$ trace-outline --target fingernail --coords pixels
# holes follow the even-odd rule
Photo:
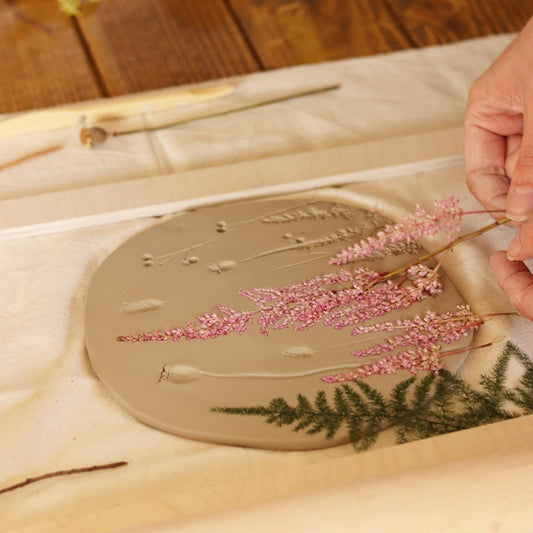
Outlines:
[[[533,210],[533,187],[516,187],[510,189],[507,205],[507,215],[511,220],[518,221],[525,221],[527,217]]]
[[[507,253],[507,258],[512,261],[515,261],[521,252],[521,244],[518,235],[511,241],[511,242],[508,248]]]

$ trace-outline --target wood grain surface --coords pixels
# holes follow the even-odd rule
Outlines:
[[[16,111],[23,109],[45,107],[70,102],[95,98],[101,95],[95,72],[80,40],[74,24],[70,19],[59,12],[54,2],[35,0],[16,1],[12,0],[0,0],[0,112]]]
[[[82,35],[94,60],[94,64],[100,75],[107,94],[112,96],[248,73],[256,71],[259,67],[236,23],[222,0],[146,0],[142,1],[122,0],[104,0],[100,6],[88,16],[81,16],[78,20]]]
[[[381,1],[369,0],[335,0],[321,1],[299,0],[227,0],[240,21],[263,66],[268,69],[279,68],[293,65],[346,58],[398,50],[413,47],[412,42],[399,23],[391,14]]]
[[[416,46],[423,46],[446,43],[493,34],[512,32],[518,31],[533,14],[533,0],[513,0],[497,1],[475,0],[386,0],[395,18],[405,29]]]
[[[104,0],[98,5],[85,3],[80,18],[70,18],[60,12],[55,1],[27,0],[0,0],[0,113],[11,112],[198,82],[292,65],[353,57],[460,40],[498,33],[518,31],[533,13],[533,0],[365,0]]]

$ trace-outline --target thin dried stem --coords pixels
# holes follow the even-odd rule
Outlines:
[[[520,313],[516,312],[511,312],[491,313],[480,315],[479,316],[484,319],[486,318],[490,318],[504,316],[520,316]]]
[[[46,473],[36,477],[28,478],[23,481],[7,487],[0,489],[0,494],[6,493],[23,487],[35,482],[50,478],[75,474],[92,472],[101,470],[117,468],[129,464],[125,461],[116,462],[100,465],[95,465],[87,467],[77,468]]]
[[[209,118],[219,117],[268,105],[283,102],[294,98],[306,96],[333,90],[338,89],[342,86],[338,83],[334,83],[297,91],[289,94],[277,96],[254,102],[240,104],[232,108],[215,111],[211,110],[197,116],[189,118],[184,118],[166,124],[115,131],[109,131],[102,127],[95,126],[82,128],[80,132],[80,139],[83,145],[90,147],[103,143],[107,138],[144,132],[151,132],[171,128]]]
[[[156,131],[161,129],[165,129],[203,119],[223,116],[238,112],[256,108],[276,103],[280,103],[293,98],[307,96],[340,88],[340,83],[328,84],[310,89],[306,89],[290,95],[285,95],[269,98],[259,102],[254,102],[242,104],[237,107],[218,111],[210,111],[204,116],[183,119],[161,126],[150,126],[120,131],[114,131],[109,134],[114,136],[151,131]]]
[[[64,147],[58,145],[40,150],[26,155],[14,160],[4,164],[0,165],[0,171],[2,171],[15,166],[21,164],[25,162],[54,152],[59,150]]]
[[[487,342],[483,344],[473,346],[469,346],[457,349],[441,352],[441,357],[447,356],[454,355],[477,349],[482,349],[490,347],[504,340],[506,337],[501,337],[491,341]]]
[[[434,251],[421,256],[406,266],[391,272],[381,278],[381,281],[389,279],[408,270],[410,267],[415,266],[443,252],[450,250],[455,246],[472,238],[478,236],[510,221],[509,217],[504,217],[484,227],[470,233],[463,235]]]

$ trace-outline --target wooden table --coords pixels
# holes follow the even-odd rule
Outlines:
[[[533,0],[375,0],[103,0],[101,4],[85,4],[80,18],[70,18],[59,11],[55,0],[0,0],[0,113],[12,112],[196,82],[301,64],[361,56],[455,41],[497,33],[518,31],[533,13]]]

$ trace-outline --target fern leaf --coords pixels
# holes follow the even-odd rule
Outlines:
[[[219,413],[258,416],[265,418],[265,422],[279,426],[293,426],[293,431],[305,431],[309,434],[324,433],[327,439],[333,438],[338,432],[342,425],[346,425],[349,440],[357,451],[368,449],[374,444],[385,427],[394,426],[397,442],[406,442],[514,417],[519,415],[504,408],[505,402],[511,402],[525,413],[533,412],[533,364],[528,356],[511,343],[507,343],[502,353],[488,373],[481,376],[475,387],[456,374],[443,370],[437,375],[431,373],[422,378],[410,377],[397,384],[386,399],[377,389],[362,381],[336,386],[331,402],[323,389],[317,392],[313,401],[301,394],[297,395],[296,405],[292,406],[283,398],[275,398],[266,406],[244,407],[216,407],[211,410]],[[511,357],[516,357],[522,364],[524,369],[518,386],[506,388],[506,378]]]

